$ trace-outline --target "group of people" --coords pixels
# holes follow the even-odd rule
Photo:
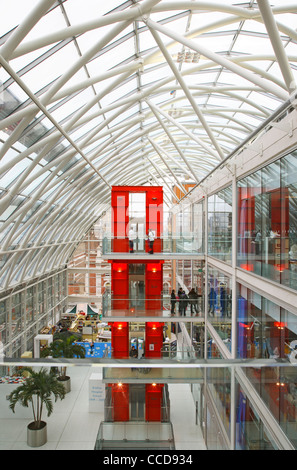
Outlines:
[[[137,234],[132,227],[129,231],[129,245],[130,253],[134,253],[134,243],[137,238]],[[149,229],[146,239],[148,241],[149,247],[149,254],[153,254],[153,247],[155,238],[154,231],[151,229]]]
[[[175,290],[172,290],[171,295],[171,315],[174,316],[175,314],[176,304],[178,304],[178,312],[180,316],[186,316],[186,311],[189,304],[190,306],[191,316],[197,316],[199,312],[199,308],[198,303],[199,295],[193,287],[188,294],[180,287],[176,295]]]

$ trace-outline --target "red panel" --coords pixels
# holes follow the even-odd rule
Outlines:
[[[162,400],[162,396],[163,384],[146,384],[146,421],[156,421],[160,422],[162,417],[161,412]]]
[[[127,309],[129,306],[129,283],[128,264],[123,262],[119,263],[117,262],[111,262],[111,287],[113,294],[111,309]]]
[[[111,201],[112,211],[112,233],[114,237],[113,246],[113,252],[129,252],[128,236],[129,214],[129,193],[146,192],[146,234],[150,228],[156,232],[156,238],[154,244],[154,252],[161,252],[161,240],[163,225],[163,188],[156,186],[113,186],[112,189]]]
[[[132,193],[139,192],[144,192],[159,191],[163,191],[162,186],[112,186],[112,193],[122,192],[123,193],[128,192],[126,193],[134,192]]]
[[[145,357],[148,358],[153,358],[151,357],[157,358],[162,356],[163,338],[163,329],[164,323],[154,322],[147,322],[145,326],[146,330],[145,343]]]
[[[156,253],[161,252],[161,238],[163,231],[163,191],[162,187],[152,187],[148,189],[146,195],[146,233],[148,233],[148,230],[151,229],[155,232],[156,238],[154,244],[154,252]],[[147,249],[148,252],[148,246]]]
[[[113,252],[128,252],[128,238],[127,238],[129,219],[129,193],[122,191],[113,191],[111,196],[112,214],[112,235],[114,236],[113,245]]]
[[[146,309],[150,310],[155,309],[160,310],[162,307],[161,298],[161,294],[163,287],[163,262],[150,262],[146,264],[145,276],[146,282],[145,280],[146,302]]]
[[[240,237],[240,253],[250,253],[251,249],[250,244],[252,240],[252,235],[255,230],[255,197],[250,195],[254,192],[252,188],[238,188],[239,192],[238,222],[238,233]]]
[[[112,354],[113,358],[129,358],[129,324],[126,322],[115,322],[110,324],[111,328],[111,340]]]
[[[129,421],[129,384],[112,384],[112,392],[113,414],[113,421]]]

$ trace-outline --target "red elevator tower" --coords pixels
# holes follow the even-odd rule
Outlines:
[[[158,186],[113,186],[111,198],[112,212],[112,252],[121,255],[118,260],[110,260],[111,266],[111,307],[115,315],[123,316],[123,322],[111,322],[111,337],[113,357],[118,358],[128,358],[131,347],[130,334],[130,323],[125,321],[125,316],[133,316],[141,322],[145,321],[145,317],[156,317],[156,321],[145,322],[143,357],[148,358],[160,358],[162,353],[164,323],[158,321],[162,306],[163,274],[163,261],[156,255],[162,251],[163,207],[163,188]],[[145,384],[145,421],[161,421],[161,409],[163,384]],[[129,384],[111,385],[112,391],[114,421],[129,421]],[[147,240],[149,231],[151,232],[150,236],[153,240],[153,254],[149,254],[151,249]]]

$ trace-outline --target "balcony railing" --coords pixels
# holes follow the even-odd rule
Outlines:
[[[159,298],[124,298],[119,295],[116,296],[106,292],[102,297],[102,314],[104,318],[119,317],[163,317],[167,318],[172,317],[177,317],[181,318],[186,317],[197,317],[204,318],[204,297],[202,296],[195,300],[189,299],[186,300],[178,299],[172,304],[170,297],[166,296]]]
[[[175,449],[173,429],[171,423],[129,422],[119,422],[115,423],[107,422],[101,422],[96,441],[95,448],[94,450],[102,450],[121,449],[125,450],[132,449],[154,449],[158,450],[162,449],[171,450]]]
[[[154,242],[154,254],[160,253],[165,254],[196,254],[204,255],[203,239],[194,235],[172,236],[167,236],[157,237]],[[110,235],[104,235],[102,242],[102,255],[117,253],[130,253],[131,249],[129,245],[129,237],[117,237]],[[145,237],[137,237],[133,243],[133,250],[134,254],[143,254],[149,252],[149,246]]]
[[[130,368],[126,367],[125,368],[115,367],[107,367],[103,368],[103,380],[108,383],[118,383],[119,381],[123,383],[135,383],[137,380],[140,383],[150,383],[153,381],[157,383],[179,383],[182,381],[199,383],[203,383],[204,375],[203,369],[198,367],[165,367],[168,363],[168,358],[158,358],[158,364],[163,367],[143,367],[147,361],[143,361],[143,365],[139,360],[139,367],[135,367],[136,363],[130,365],[134,366]],[[194,362],[194,353],[189,355],[184,364],[190,365],[190,363]],[[171,359],[173,364],[177,361],[176,357]],[[162,363],[164,359],[164,365]]]

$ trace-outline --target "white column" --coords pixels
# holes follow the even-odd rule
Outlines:
[[[103,414],[102,419],[103,421],[104,417],[104,412],[105,390],[105,385],[102,381],[102,368],[96,368],[96,374],[95,372],[90,375],[89,382],[89,412],[99,412]]]

